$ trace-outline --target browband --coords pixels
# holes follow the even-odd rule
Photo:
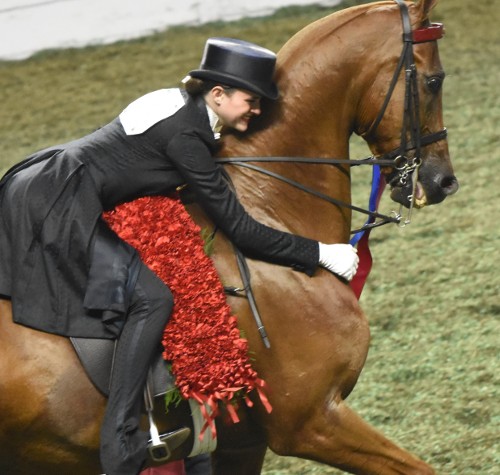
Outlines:
[[[413,29],[412,36],[412,41],[415,45],[415,43],[420,43],[437,40],[443,37],[444,33],[444,27],[442,23],[433,23],[426,27],[414,30]]]

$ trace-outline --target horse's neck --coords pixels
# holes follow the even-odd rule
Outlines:
[[[253,130],[246,138],[233,136],[227,138],[223,154],[227,156],[292,156],[349,158],[349,137],[360,125],[363,97],[373,78],[361,71],[366,64],[366,55],[371,39],[368,35],[358,35],[361,27],[370,21],[363,17],[368,7],[362,6],[331,15],[308,26],[292,38],[278,54],[277,81],[283,98],[275,104],[264,104],[267,108],[264,115],[257,120]],[[272,203],[272,213],[285,217],[281,224],[288,225],[295,231],[293,221],[298,215],[304,222],[304,228],[315,233],[315,238],[324,239],[334,233],[335,239],[345,240],[349,233],[350,221],[349,211],[328,205],[316,198],[312,200],[302,192],[263,177],[243,172],[234,172],[243,196],[247,197],[245,205],[258,211],[263,204],[267,210]],[[300,166],[285,163],[271,167],[276,171],[312,187],[321,192],[350,203],[350,185],[348,176],[333,167],[329,169],[315,165]],[[319,222],[333,224],[317,226]],[[376,74],[376,68],[372,68],[372,75]]]
[[[348,158],[349,138],[352,133],[362,131],[368,120],[366,110],[372,101],[370,95],[379,72],[377,64],[386,60],[376,42],[380,43],[382,25],[384,33],[395,27],[399,28],[399,22],[388,22],[383,12],[392,6],[392,15],[397,15],[393,2],[385,1],[351,8],[337,12],[308,25],[291,38],[278,53],[278,64],[276,77],[281,93],[281,99],[274,103],[263,102],[264,114],[255,120],[249,135],[245,137],[230,136],[226,142],[224,155],[294,155]]]

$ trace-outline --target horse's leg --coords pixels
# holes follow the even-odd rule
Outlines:
[[[213,475],[259,475],[261,472],[267,448],[265,444],[249,447],[230,448],[226,447],[219,449],[212,454],[212,463]]]
[[[285,450],[281,437],[269,440],[271,449],[281,455],[288,455],[306,458],[329,464],[351,473],[365,475],[431,475],[436,473],[431,467],[416,457],[393,443],[366,422],[352,410],[342,400],[338,403],[332,401],[324,408],[308,419],[300,429],[291,432],[286,441],[287,448]]]
[[[275,305],[285,309],[290,321],[286,328],[286,339],[277,337],[283,334],[283,320],[268,319],[268,334],[275,339],[266,359],[262,353],[255,361],[256,367],[268,385],[269,399],[274,410],[266,415],[259,404],[254,405],[266,435],[269,448],[278,454],[310,459],[357,474],[368,475],[429,475],[434,473],[433,469],[408,452],[400,448],[367,423],[346,405],[344,401],[355,385],[364,365],[369,348],[370,334],[367,319],[352,291],[336,279],[331,279],[326,275],[324,280],[317,279],[318,293],[322,289],[327,298],[323,301],[302,294],[301,307],[310,309],[308,318],[297,318],[296,300],[280,301]],[[257,331],[246,327],[247,335],[255,340]],[[273,295],[265,295],[267,303],[274,302]],[[279,315],[277,307],[273,315]],[[322,288],[323,281],[328,287]]]
[[[213,475],[259,475],[261,472],[267,448],[267,444],[264,433],[261,426],[255,422],[249,410],[243,404],[238,413],[241,421],[235,424],[228,421],[223,415],[217,419],[217,432],[218,438],[216,451],[212,455],[212,463]]]

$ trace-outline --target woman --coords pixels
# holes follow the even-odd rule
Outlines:
[[[0,295],[11,298],[14,321],[40,330],[66,336],[118,339],[109,398],[101,432],[101,463],[107,475],[136,475],[145,459],[147,434],[139,430],[141,396],[149,364],[158,347],[173,304],[173,298],[165,284],[140,261],[135,250],[117,237],[101,218],[102,212],[142,196],[167,194],[186,183],[211,219],[243,252],[253,257],[293,267],[312,276],[318,264],[350,281],[357,269],[357,254],[351,246],[343,244],[326,245],[310,239],[275,230],[257,222],[247,214],[227,185],[212,157],[218,147],[214,132],[220,125],[245,132],[250,119],[260,113],[260,98],[278,99],[278,90],[272,79],[277,58],[272,52],[251,43],[225,38],[212,38],[207,41],[200,68],[191,72],[185,90],[171,89],[152,92],[132,103],[112,122],[82,139],[38,152],[11,169],[0,182],[0,195],[3,226],[0,238]]]

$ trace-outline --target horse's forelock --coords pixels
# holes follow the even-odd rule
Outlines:
[[[428,18],[431,11],[436,5],[438,2],[438,0],[421,0],[416,3],[416,10],[417,14],[416,23],[419,27],[427,26],[429,22]]]

